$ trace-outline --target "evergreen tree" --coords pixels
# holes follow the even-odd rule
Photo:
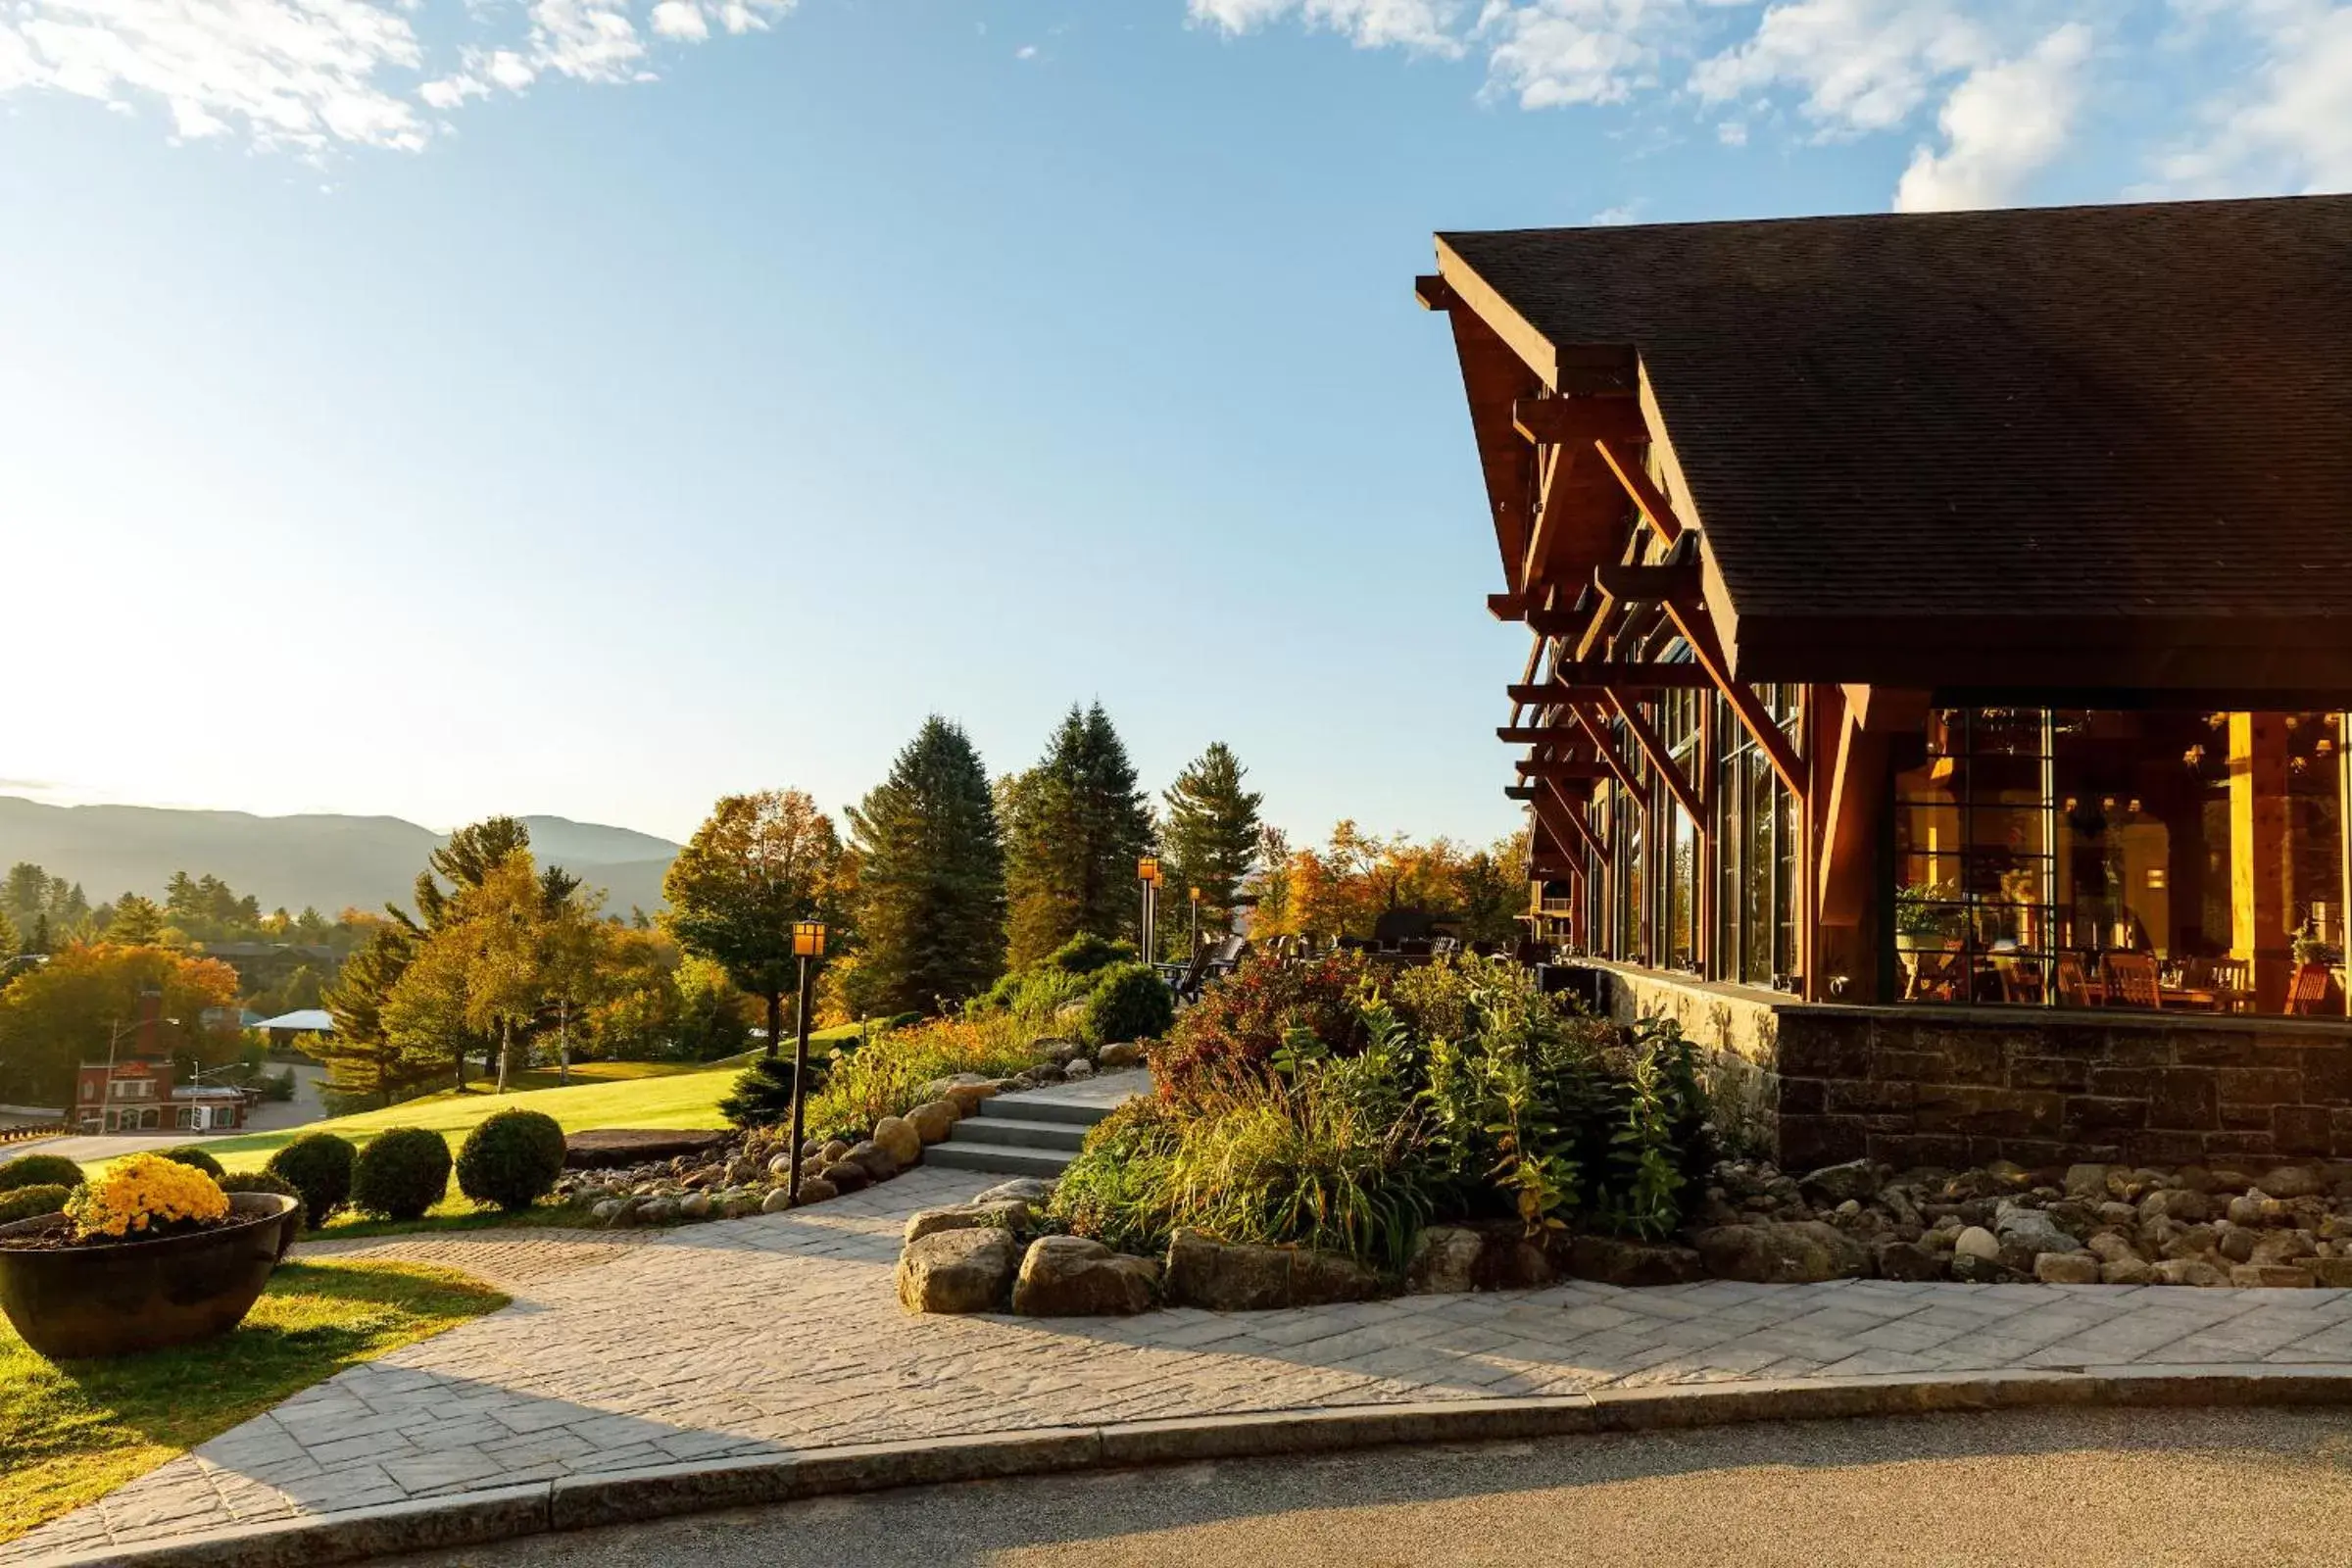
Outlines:
[[[1215,742],[1182,771],[1164,795],[1163,843],[1171,863],[1169,909],[1181,919],[1192,887],[1200,889],[1203,926],[1228,927],[1238,890],[1257,864],[1262,795],[1243,789],[1245,771],[1228,746]]]
[[[393,1039],[382,1018],[385,1001],[408,969],[419,938],[408,925],[393,921],[376,927],[366,943],[347,957],[321,1000],[336,1023],[334,1033],[316,1038],[310,1051],[327,1066],[326,1091],[359,1103],[389,1105],[439,1073],[440,1064],[435,1055],[415,1052]]]
[[[418,915],[428,927],[439,926],[449,918],[453,896],[470,888],[479,888],[515,851],[527,851],[530,842],[527,826],[515,817],[500,815],[461,828],[428,856],[428,871],[419,873],[415,887]],[[441,880],[449,882],[451,892],[443,892]]]
[[[1122,743],[1099,702],[1084,711],[1074,706],[1057,727],[1040,763],[1003,789],[1000,803],[1007,814],[1007,889],[1012,967],[1027,967],[1082,931],[1108,938],[1134,937],[1140,913],[1135,862],[1152,843],[1149,807]]]
[[[137,893],[125,893],[116,905],[104,932],[107,942],[124,946],[155,946],[161,941],[163,929],[161,912],[154,902]]]
[[[0,961],[4,961],[24,951],[23,938],[5,906],[0,908]]]
[[[959,1001],[984,989],[1004,970],[1005,895],[1004,857],[990,785],[980,760],[961,727],[934,714],[899,755],[887,778],[847,813],[858,858],[858,957],[846,988],[852,1007],[861,1014],[895,1014]]]

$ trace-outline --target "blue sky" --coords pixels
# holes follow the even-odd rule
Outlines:
[[[2352,188],[2352,5],[2287,0],[2036,5],[1902,0],[1119,0],[1116,4],[649,0],[17,0],[0,23],[0,492],[14,672],[0,742],[0,792],[253,808],[385,811],[442,827],[495,810],[549,811],[683,836],[719,792],[790,782],[838,808],[867,788],[929,710],[962,719],[996,771],[1026,765],[1071,700],[1102,699],[1153,788],[1211,739],[1237,748],[1277,821],[1307,837],[1347,814],[1372,828],[1488,838],[1513,825],[1493,729],[1525,646],[1481,610],[1498,579],[1446,328],[1409,300],[1435,229]]]

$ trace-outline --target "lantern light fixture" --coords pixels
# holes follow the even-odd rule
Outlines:
[[[825,951],[826,927],[821,921],[798,921],[793,926],[793,950],[796,956],[807,957],[822,956]]]

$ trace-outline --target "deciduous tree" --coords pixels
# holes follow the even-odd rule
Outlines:
[[[794,923],[814,918],[838,927],[842,850],[834,825],[804,791],[786,790],[723,797],[669,867],[664,883],[668,928],[685,950],[717,962],[740,989],[765,1001],[768,1054],[773,1055],[783,1027],[783,998],[797,989],[798,971],[792,941]],[[828,944],[849,935],[836,930]]]
[[[0,1101],[64,1105],[71,1096],[75,1066],[83,1060],[104,1061],[118,1029],[126,1051],[146,1008],[145,993],[160,992],[160,1015],[179,1021],[164,1027],[164,1044],[207,1066],[232,1060],[239,1041],[233,1011],[238,992],[235,971],[224,963],[160,948],[96,944],[70,947],[39,967],[29,966],[0,996]],[[220,1021],[206,1023],[208,1010]]]

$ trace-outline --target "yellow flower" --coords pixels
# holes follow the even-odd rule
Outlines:
[[[65,1210],[81,1234],[123,1238],[180,1222],[217,1220],[227,1216],[230,1203],[220,1186],[205,1172],[155,1153],[140,1153],[119,1160],[105,1175],[78,1188],[69,1200]]]

